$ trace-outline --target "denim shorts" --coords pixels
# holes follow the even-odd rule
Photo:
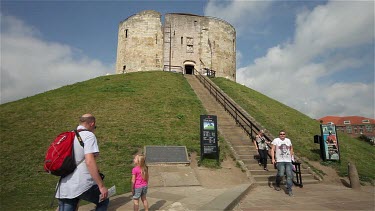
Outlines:
[[[133,199],[138,199],[142,196],[146,195],[147,194],[148,186],[146,186],[139,188],[135,188],[134,191]]]

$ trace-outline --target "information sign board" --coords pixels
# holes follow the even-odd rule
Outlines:
[[[326,160],[340,160],[340,156],[339,143],[336,130],[336,126],[333,124],[321,124],[322,143],[323,155],[323,159]]]
[[[204,155],[208,154],[212,154],[216,156],[217,160],[219,160],[219,152],[217,134],[217,116],[213,115],[201,115],[200,118],[200,127],[201,135],[200,133],[201,153],[201,159],[203,159]]]

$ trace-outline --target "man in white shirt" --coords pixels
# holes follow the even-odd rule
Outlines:
[[[85,114],[80,117],[80,124],[77,128],[78,131],[83,130],[79,132],[84,144],[82,148],[76,136],[74,142],[74,153],[77,166],[73,173],[61,179],[61,182],[57,190],[55,197],[59,199],[59,211],[75,211],[78,205],[80,199],[88,201],[96,204],[96,210],[106,211],[109,203],[108,194],[108,190],[104,185],[104,184],[99,172],[95,158],[99,155],[99,149],[96,137],[93,133],[96,127],[95,117],[90,114]],[[102,198],[104,200],[99,203]]]
[[[286,184],[287,182],[287,191],[289,195],[289,196],[293,196],[292,190],[293,180],[292,182],[293,177],[292,166],[292,157],[294,154],[293,147],[290,139],[286,138],[286,134],[284,130],[279,131],[279,138],[275,138],[272,142],[271,157],[272,155],[272,163],[275,164],[276,162],[278,172],[276,176],[276,190],[279,191],[281,190],[280,185],[281,179],[285,174],[286,172],[287,179]],[[275,156],[276,154],[276,159],[275,160]],[[275,152],[276,149],[276,153]]]

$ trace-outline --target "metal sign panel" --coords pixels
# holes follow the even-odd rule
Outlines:
[[[205,154],[214,154],[218,160],[219,158],[218,140],[217,137],[217,117],[213,115],[201,115],[200,118],[200,127],[201,135],[200,133],[201,139],[201,160]]]
[[[323,158],[325,160],[340,160],[340,157],[339,144],[335,124],[322,124],[321,127],[322,140]]]
[[[164,163],[169,164],[186,164],[190,163],[189,159],[188,158],[187,150],[185,146],[146,146],[145,149],[146,164],[160,164]]]

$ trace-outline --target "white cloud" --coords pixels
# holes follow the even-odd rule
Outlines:
[[[1,22],[2,26],[1,35],[1,103],[12,101],[77,82],[104,75],[108,72],[112,72],[114,68],[103,65],[100,61],[88,58],[77,49],[60,43],[48,42],[41,39],[41,32],[31,26],[26,25],[23,21],[14,17],[1,15]]]
[[[350,77],[340,81],[332,75],[346,71],[356,71],[356,74],[368,74],[368,78],[374,78],[373,61],[371,65],[373,70],[368,70],[365,65],[368,61],[368,56],[364,54],[355,55],[349,52],[361,53],[360,48],[366,45],[374,45],[374,2],[368,1],[333,1],[323,5],[319,5],[310,11],[304,10],[297,15],[294,40],[270,48],[265,56],[255,59],[252,65],[237,69],[237,82],[259,91],[292,107],[314,118],[318,118],[327,115],[359,115],[369,117],[374,117],[374,80],[370,83],[360,82],[351,82]],[[220,11],[226,13],[225,7]]]
[[[263,13],[268,9],[272,2],[270,1],[251,1],[237,0],[227,1],[209,0],[206,6],[205,11],[205,16],[209,16],[216,17],[220,18],[228,22],[236,28],[237,34],[242,34],[246,30],[256,34],[262,34],[266,32],[262,29],[255,31],[255,29],[250,27],[251,22],[255,23],[261,19],[264,19],[265,17]]]

